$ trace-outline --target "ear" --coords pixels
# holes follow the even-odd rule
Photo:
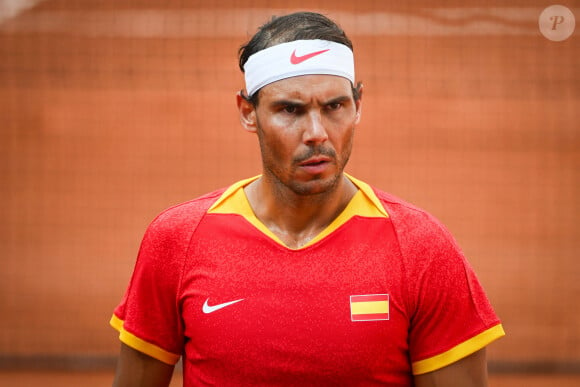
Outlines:
[[[240,117],[240,121],[243,127],[246,131],[254,133],[257,131],[256,118],[256,113],[254,105],[249,101],[242,95],[243,91],[239,91],[236,96],[236,100],[239,112]]]
[[[359,82],[356,87],[358,95],[358,99],[355,103],[356,108],[356,112],[355,123],[357,124],[360,122],[362,110],[362,104],[363,88],[363,84]]]

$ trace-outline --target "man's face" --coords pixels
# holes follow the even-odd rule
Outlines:
[[[308,195],[322,193],[332,190],[340,179],[351,153],[355,125],[358,123],[360,115],[360,101],[354,101],[350,82],[345,78],[328,75],[306,75],[281,80],[265,86],[260,90],[259,103],[255,110],[255,123],[261,149],[264,172],[265,177],[299,195]]]

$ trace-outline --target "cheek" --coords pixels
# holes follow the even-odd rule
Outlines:
[[[355,128],[355,120],[350,119],[346,125],[345,121],[341,121],[340,124],[335,125],[334,130],[329,131],[330,137],[332,140],[334,146],[343,148],[345,147],[349,147],[353,140]]]
[[[354,137],[354,129],[352,129],[348,131],[347,132],[343,138],[342,141],[340,152],[343,156],[348,158],[350,154],[352,148]]]
[[[278,114],[272,114],[270,116],[268,121],[270,127],[277,132],[281,132],[296,125],[297,125],[297,118],[290,115]]]
[[[258,125],[258,134],[261,143],[269,149],[271,153],[276,153],[280,154],[289,153],[293,153],[293,147],[300,142],[300,131],[293,128],[292,124],[284,125],[285,120],[279,119],[280,120],[273,119],[268,121],[267,126]]]
[[[276,131],[265,132],[261,127],[257,130],[260,145],[262,157],[267,163],[272,164],[278,163],[289,156],[285,156],[290,152],[287,145],[288,141],[286,138]]]

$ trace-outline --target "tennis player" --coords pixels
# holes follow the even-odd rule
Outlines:
[[[168,386],[176,363],[182,358],[185,386],[215,385],[220,386],[487,386],[486,346],[505,333],[470,265],[446,228],[429,214],[344,172],[351,152],[355,128],[361,117],[363,87],[356,83],[352,44],[336,23],[317,13],[296,13],[269,20],[240,51],[240,65],[245,75],[245,88],[236,96],[242,128],[257,135],[262,157],[261,174],[164,211],[151,224],[145,233],[130,284],[110,323],[120,332],[121,348],[114,386]]]

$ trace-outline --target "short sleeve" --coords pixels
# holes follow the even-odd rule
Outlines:
[[[401,219],[398,235],[403,255],[407,263],[410,315],[409,348],[413,374],[421,374],[433,371],[453,363],[481,349],[505,334],[499,319],[495,313],[474,271],[448,230],[429,214],[411,209],[412,214]]]
[[[141,244],[131,281],[121,302],[115,309],[110,324],[120,332],[120,341],[133,348],[168,364],[176,364],[183,352],[184,339],[179,307],[179,292],[181,273],[188,246],[195,224],[179,208],[161,214],[147,229]]]

